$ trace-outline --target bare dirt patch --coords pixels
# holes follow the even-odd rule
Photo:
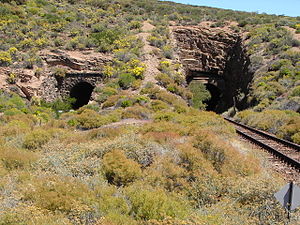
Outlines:
[[[147,21],[144,21],[143,24],[142,29],[142,33],[137,34],[137,37],[142,39],[143,43],[144,41],[144,46],[142,50],[144,55],[144,62],[146,66],[146,70],[144,75],[144,79],[142,85],[142,87],[144,87],[146,83],[151,82],[156,84],[155,75],[159,73],[159,71],[157,68],[159,64],[159,60],[157,56],[152,52],[158,49],[157,48],[153,46],[151,46],[147,39],[151,34],[151,32],[155,27]]]
[[[145,120],[129,119],[126,119],[122,120],[118,122],[112,123],[104,126],[101,128],[114,128],[122,126],[135,125],[142,125],[148,123],[152,122],[150,121],[152,120]]]

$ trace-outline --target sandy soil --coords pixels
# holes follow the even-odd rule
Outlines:
[[[113,123],[100,127],[103,128],[114,128],[119,127],[124,125],[128,126],[126,125],[140,125],[144,124],[149,123],[152,121],[150,120],[145,120],[129,119],[126,119],[122,120],[118,122]]]

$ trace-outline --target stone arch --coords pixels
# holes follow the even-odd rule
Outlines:
[[[210,84],[215,86],[222,91],[222,98],[218,105],[214,111],[220,113],[225,111],[234,106],[241,110],[247,107],[246,101],[249,90],[249,84],[252,80],[254,72],[249,70],[250,60],[246,50],[243,36],[229,29],[224,29],[199,26],[179,26],[177,27],[173,27],[173,33],[178,50],[177,53],[183,65],[188,83],[193,80],[198,80],[205,84]],[[235,102],[235,100],[238,93],[242,93],[246,97]]]
[[[82,82],[86,82],[90,84],[95,87],[97,84],[102,82],[103,81],[103,77],[102,74],[94,73],[78,73],[76,74],[66,74],[66,76],[60,80],[58,80],[58,87],[60,94],[62,97],[66,97],[70,96],[70,92],[73,87],[77,84]]]
[[[39,91],[43,97],[43,99],[49,102],[54,101],[57,99],[62,98],[62,99],[70,97],[70,94],[73,87],[80,83],[84,82],[88,83],[94,87],[95,87],[99,84],[103,83],[103,75],[100,73],[88,73],[83,72],[79,73],[68,73],[63,77],[48,76],[43,82],[41,87]],[[92,92],[91,100],[94,100],[94,95]]]

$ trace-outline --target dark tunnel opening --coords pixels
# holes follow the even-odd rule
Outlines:
[[[94,86],[89,83],[85,82],[80,82],[73,87],[70,92],[70,97],[76,99],[75,103],[73,103],[73,109],[78,109],[83,106],[87,104],[90,100],[94,87]]]
[[[221,98],[221,92],[219,88],[214,85],[207,83],[209,84],[205,84],[206,88],[210,93],[211,94],[211,98],[210,99],[203,102],[204,103],[207,105],[206,108],[207,111],[213,111],[218,112],[217,110],[217,106],[219,105]]]

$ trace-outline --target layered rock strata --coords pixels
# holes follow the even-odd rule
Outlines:
[[[235,104],[233,102],[237,102],[236,106],[243,108],[243,101],[238,97],[247,95],[249,82],[252,80],[252,74],[248,72],[248,68],[250,61],[246,53],[241,36],[227,27],[223,28],[210,28],[202,26],[176,26],[172,29],[176,42],[178,54],[185,69],[186,77],[188,82],[197,79],[217,86],[222,91],[221,100],[214,111],[220,112],[224,111]]]

